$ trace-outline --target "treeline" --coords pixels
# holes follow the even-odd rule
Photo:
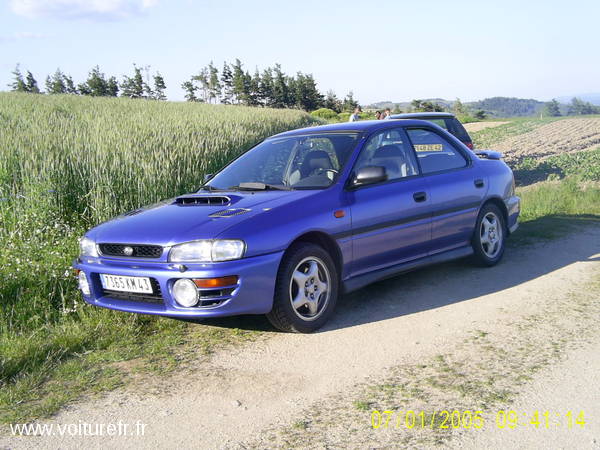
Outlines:
[[[192,102],[199,102],[229,104],[240,104],[248,106],[278,108],[295,108],[311,111],[321,108],[328,108],[338,113],[344,110],[349,111],[358,105],[351,92],[343,99],[339,99],[333,91],[329,91],[324,95],[318,90],[316,82],[312,75],[299,72],[294,76],[287,75],[282,70],[279,63],[260,71],[256,68],[253,74],[245,70],[241,61],[237,59],[232,63],[224,63],[220,71],[212,62],[182,84],[186,100]]]
[[[600,114],[600,107],[592,104],[592,103],[584,101],[576,97],[574,97],[568,105],[559,103],[555,98],[545,104],[543,109],[544,115],[556,117],[566,115],[579,115]]]
[[[293,108],[311,111],[321,108],[329,108],[337,113],[354,109],[358,104],[351,91],[341,100],[332,90],[323,95],[318,89],[313,75],[299,72],[293,77],[282,71],[279,63],[260,72],[257,68],[253,74],[244,69],[240,59],[231,64],[225,62],[221,70],[217,69],[212,62],[181,85],[187,101],[228,104],[238,104],[257,107],[284,108]],[[59,69],[53,74],[46,77],[44,93],[31,72],[22,73],[18,64],[13,73],[13,81],[8,85],[13,91],[35,93],[84,95],[110,97],[123,97],[167,100],[165,93],[166,87],[165,81],[160,73],[150,74],[149,66],[141,68],[134,64],[134,71],[131,76],[125,75],[120,82],[115,76],[106,76],[97,65],[91,69],[86,80],[76,85],[70,75],[64,73]]]
[[[160,72],[150,75],[149,66],[142,68],[135,65],[132,76],[124,75],[120,83],[115,76],[106,76],[97,65],[89,71],[87,79],[76,85],[71,76],[57,69],[55,73],[46,77],[45,84],[45,93],[41,90],[33,74],[29,71],[23,75],[18,64],[13,73],[13,81],[8,85],[12,90],[18,92],[57,94],[85,95],[101,97],[115,97],[120,96],[124,97],[163,100],[167,99],[165,94],[166,84]]]

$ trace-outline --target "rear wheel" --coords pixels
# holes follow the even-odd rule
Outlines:
[[[497,206],[493,204],[486,204],[482,209],[479,214],[472,242],[474,253],[474,257],[477,263],[486,266],[492,266],[498,263],[501,259],[503,255],[505,247],[505,240],[507,233],[503,215]]]
[[[335,265],[331,257],[322,247],[308,243],[299,243],[291,247],[285,255],[278,273],[273,308],[266,316],[274,326],[283,331],[306,333],[312,332],[324,325],[334,310],[338,294],[338,276]]]

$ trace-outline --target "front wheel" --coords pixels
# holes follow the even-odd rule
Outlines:
[[[267,317],[271,324],[282,331],[306,333],[312,332],[324,325],[333,312],[338,297],[338,274],[334,263],[331,257],[322,247],[308,243],[299,243],[290,248],[283,259],[277,277],[273,308]]]
[[[503,215],[497,206],[492,204],[486,204],[481,210],[478,217],[472,243],[475,261],[481,265],[488,266],[492,266],[496,264],[501,260],[505,248],[506,228]]]

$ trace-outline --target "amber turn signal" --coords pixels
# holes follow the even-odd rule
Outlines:
[[[238,281],[238,276],[227,276],[225,277],[214,278],[200,279],[192,279],[198,288],[217,288],[235,285]]]
[[[343,218],[345,215],[345,211],[343,210],[336,210],[334,213],[334,217],[339,218]]]

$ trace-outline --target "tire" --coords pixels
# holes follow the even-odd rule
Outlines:
[[[287,332],[310,333],[322,327],[332,315],[336,305],[339,289],[339,279],[335,265],[330,255],[320,246],[309,243],[298,243],[290,247],[283,258],[277,276],[273,307],[267,316],[271,324],[278,329]]]
[[[478,216],[474,233],[472,240],[472,245],[474,253],[474,260],[478,265],[490,267],[495,265],[501,260],[504,253],[507,230],[503,214],[496,205],[489,203],[483,206]]]

